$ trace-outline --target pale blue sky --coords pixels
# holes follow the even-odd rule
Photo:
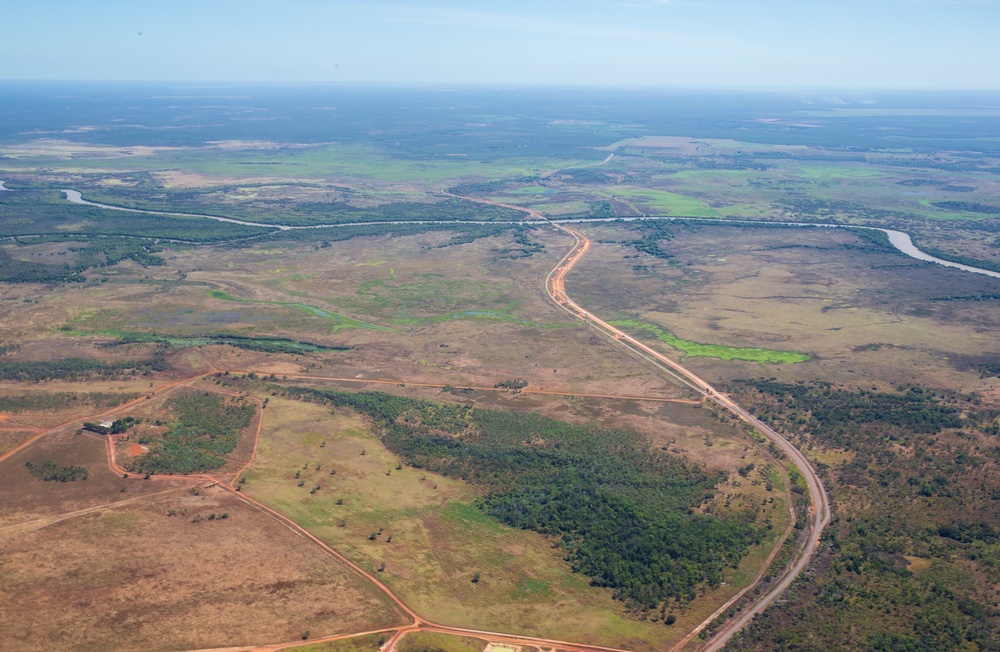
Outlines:
[[[377,82],[663,86],[727,88],[1000,88],[1000,0],[824,0],[593,0],[358,2],[331,0],[127,0],[24,0],[7,4],[2,13],[3,37],[0,41],[0,79],[169,80],[320,82]]]

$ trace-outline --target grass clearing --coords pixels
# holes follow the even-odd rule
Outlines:
[[[483,652],[486,647],[486,641],[476,638],[443,634],[430,632],[415,632],[404,637],[396,648],[398,652],[426,652],[431,650],[443,652]]]
[[[220,290],[209,290],[208,297],[217,300],[245,303],[282,306],[295,309],[313,316],[317,316],[334,321],[335,323],[330,332],[335,333],[341,330],[354,328],[378,330],[389,330],[384,327],[367,323],[339,314],[331,312],[315,306],[291,302],[245,299],[237,297]]]
[[[682,339],[654,325],[630,320],[618,320],[608,322],[619,327],[645,330],[651,332],[660,340],[690,357],[709,357],[724,360],[741,360],[753,362],[790,364],[809,360],[810,356],[802,353],[747,347],[731,347],[723,345],[709,344],[703,344]]]
[[[174,492],[145,498],[140,501],[51,523],[0,532],[0,624],[5,648],[28,651],[67,650],[163,650],[248,645],[299,638],[306,629],[314,636],[328,636],[401,624],[403,617],[378,591],[273,520],[227,494],[201,491],[196,495],[182,487]]]
[[[377,652],[394,633],[391,631],[383,633],[366,635],[325,642],[309,644],[284,649],[293,649],[299,652]]]
[[[719,217],[719,213],[699,199],[676,193],[645,188],[620,187],[616,186],[613,191],[614,195],[626,198],[647,214],[654,214],[663,213],[680,216],[714,218]]]

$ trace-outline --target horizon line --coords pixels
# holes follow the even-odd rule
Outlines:
[[[147,84],[208,86],[217,85],[305,87],[335,86],[346,87],[392,87],[416,89],[422,88],[433,89],[464,88],[488,89],[590,90],[647,91],[737,92],[758,93],[869,93],[873,92],[892,93],[943,93],[956,92],[979,93],[1000,93],[1000,87],[974,87],[970,86],[942,87],[874,86],[820,86],[798,85],[781,86],[708,84],[703,85],[669,84],[625,84],[603,83],[586,84],[534,82],[408,81],[309,80],[228,80],[224,79],[208,80],[182,79],[96,79],[30,78],[0,78],[0,84]]]

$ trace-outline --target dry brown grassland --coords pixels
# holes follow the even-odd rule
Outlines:
[[[568,245],[565,236],[542,230],[532,233],[548,250],[529,259],[505,260],[497,252],[511,243],[507,235],[438,249],[451,235],[359,238],[330,247],[254,245],[238,251],[174,246],[165,253],[166,267],[144,269],[128,262],[100,272],[82,286],[4,288],[11,300],[0,304],[2,338],[22,345],[9,359],[29,361],[75,357],[103,360],[137,359],[153,353],[149,344],[99,348],[122,334],[144,332],[180,338],[223,332],[284,337],[351,349],[304,354],[267,354],[224,346],[174,347],[167,354],[169,370],[135,378],[83,383],[57,380],[4,386],[8,391],[114,391],[145,395],[169,383],[217,369],[264,375],[334,378],[489,387],[506,378],[525,378],[531,390],[683,398],[685,393],[548,304],[540,281]],[[119,477],[108,470],[103,440],[75,433],[76,421],[3,462],[5,549],[32,552],[9,557],[7,596],[26,594],[54,626],[41,645],[68,646],[64,631],[76,627],[78,606],[104,595],[129,595],[128,605],[104,610],[108,617],[137,624],[129,637],[104,630],[105,620],[77,633],[81,648],[179,647],[293,640],[308,628],[313,636],[391,626],[398,621],[379,598],[293,535],[277,535],[272,524],[221,495],[191,496],[184,482],[176,493],[158,495],[174,483]],[[675,627],[633,620],[609,594],[571,571],[547,538],[501,526],[477,512],[475,488],[411,469],[396,470],[396,462],[359,418],[264,394],[269,399],[257,461],[247,472],[246,495],[263,500],[372,571],[385,561],[380,577],[422,615],[445,622],[652,650],[684,632],[755,574],[767,546],[754,550],[727,586],[698,600],[681,614]],[[764,454],[741,429],[722,423],[704,408],[683,404],[478,392],[471,398],[485,407],[535,410],[571,422],[633,428],[648,435],[652,443],[731,475],[712,507],[721,510],[772,496],[731,473],[746,460],[766,464]],[[91,478],[73,483],[40,482],[23,469],[27,459],[87,466]],[[66,558],[79,538],[81,555],[102,551],[101,564],[92,571],[108,576],[96,594],[78,582],[80,556]],[[141,402],[121,413],[155,420],[169,394],[222,389],[209,380]],[[80,411],[15,415],[21,424],[48,427],[87,416]],[[51,568],[47,581],[66,575],[67,592],[27,587],[36,561]],[[208,513],[229,513],[228,519],[191,523],[197,501],[213,501]],[[247,437],[219,476],[234,472],[250,457]],[[290,585],[272,594],[262,582],[286,566]],[[456,400],[434,389],[391,386],[387,389],[443,400]],[[776,532],[783,530],[785,512],[779,487],[773,511]],[[170,541],[169,555],[156,561],[156,541]],[[128,459],[131,439],[117,447],[119,464]],[[5,616],[11,624],[24,614],[11,604]],[[309,475],[308,487],[293,477],[296,470]],[[280,600],[281,607],[266,613],[267,600]],[[168,615],[162,595],[177,603]],[[477,585],[468,580],[476,571],[484,575]],[[315,583],[304,578],[323,567]],[[385,529],[375,542],[368,534]]]

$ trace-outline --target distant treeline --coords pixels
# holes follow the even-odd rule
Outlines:
[[[918,245],[921,250],[930,255],[944,260],[996,272],[1000,272],[1000,262],[991,261],[947,252],[920,244]]]
[[[78,238],[82,236],[115,236],[145,238],[158,238],[203,243],[220,242],[263,235],[270,230],[194,217],[181,217],[125,212],[67,203],[62,192],[52,190],[36,191],[0,192],[0,237],[46,235]]]
[[[29,412],[52,412],[80,406],[86,406],[101,410],[112,408],[135,398],[139,395],[133,393],[81,392],[33,392],[28,394],[18,395],[0,395],[0,412],[16,413]]]
[[[168,367],[162,353],[158,353],[147,359],[113,362],[103,362],[89,359],[69,358],[51,361],[29,362],[14,362],[0,361],[0,379],[7,380],[38,382],[51,379],[82,380],[94,378],[113,379],[164,370]]]
[[[165,190],[159,187],[154,189],[117,189],[113,195],[96,191],[86,193],[87,198],[98,203],[150,211],[210,215],[266,224],[302,226],[359,222],[433,220],[481,220],[485,222],[518,220],[523,216],[522,212],[497,206],[484,205],[453,198],[448,198],[434,203],[424,202],[396,202],[360,207],[345,201],[315,202],[303,202],[280,199],[243,202],[236,205],[221,203],[216,199],[220,189],[200,190]],[[159,196],[155,202],[148,199],[153,190]]]
[[[80,282],[85,280],[83,272],[94,267],[117,264],[122,261],[131,259],[144,267],[164,265],[164,261],[155,255],[163,249],[150,241],[131,238],[99,236],[90,238],[87,245],[80,247],[70,247],[69,252],[76,254],[73,264],[53,265],[16,259],[7,251],[0,248],[0,282],[31,283]],[[39,244],[43,242],[62,241],[69,239],[64,236],[51,237],[44,238],[18,239],[16,244],[23,245]]]
[[[151,333],[127,333],[120,336],[117,340],[96,345],[98,348],[107,349],[134,344],[147,344],[152,343],[164,346],[171,346],[179,342],[185,345],[200,345],[215,344],[226,345],[241,349],[269,353],[284,353],[297,354],[305,352],[328,351],[345,351],[351,348],[347,346],[330,346],[284,338],[230,334],[223,333],[212,335],[177,338]]]
[[[500,180],[467,182],[457,184],[448,188],[447,192],[457,195],[464,195],[487,194],[502,191],[518,185],[533,184],[540,180],[536,176],[524,176],[512,179]]]
[[[1000,300],[1000,294],[980,294],[978,295],[954,295],[939,297],[931,297],[927,299],[930,301],[979,301]]]
[[[956,201],[935,201],[930,204],[941,209],[996,215],[1000,215],[1000,207],[976,202]]]

